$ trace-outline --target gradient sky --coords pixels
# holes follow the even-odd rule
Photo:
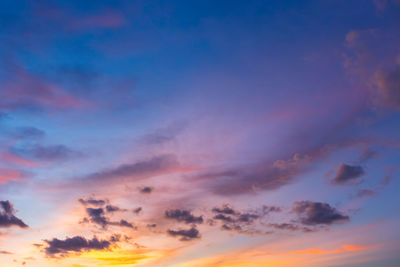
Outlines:
[[[29,1],[1,0],[0,9],[0,267],[29,266],[35,267],[146,266],[199,267],[273,266],[322,267],[329,266],[374,267],[400,266],[400,194],[400,0],[254,1],[119,1]]]

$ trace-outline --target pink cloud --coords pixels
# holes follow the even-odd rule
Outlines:
[[[10,169],[0,168],[0,183],[5,183],[9,181],[13,181],[21,179],[21,174],[18,170]]]
[[[14,66],[14,77],[13,81],[6,83],[3,90],[0,93],[0,107],[7,108],[14,108],[34,106],[57,108],[75,108],[82,107],[88,104],[86,101],[76,98],[57,86],[48,82],[41,78],[28,73],[26,70],[19,66]]]
[[[1,159],[7,162],[23,166],[27,167],[31,167],[38,166],[39,164],[35,162],[31,161],[10,153],[3,153],[1,154],[0,155],[0,159]]]

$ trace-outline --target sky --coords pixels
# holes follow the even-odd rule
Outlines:
[[[57,1],[2,0],[0,4],[0,267],[30,266],[34,267],[149,266],[172,267],[255,267],[259,266],[336,267],[400,266],[400,194],[400,4],[400,0],[208,1],[139,1],[135,0]]]

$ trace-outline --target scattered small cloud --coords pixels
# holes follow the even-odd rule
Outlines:
[[[350,220],[349,216],[343,214],[337,210],[333,207],[326,203],[306,201],[300,201],[294,203],[292,210],[297,214],[300,222],[305,225],[328,225],[339,222],[345,222]]]
[[[177,209],[173,210],[169,210],[165,211],[165,218],[169,219],[173,219],[179,222],[183,222],[187,224],[199,224],[203,223],[203,216],[197,216],[193,215],[190,211],[186,210]]]
[[[143,194],[150,194],[153,190],[153,188],[148,186],[143,187],[139,188],[139,192]]]
[[[361,166],[349,165],[342,163],[341,163],[336,171],[335,176],[331,181],[334,184],[347,184],[350,182],[354,181],[365,173],[363,168]]]
[[[170,229],[167,231],[168,235],[175,237],[179,237],[179,240],[182,241],[191,241],[191,240],[200,238],[200,234],[198,230],[195,228],[193,227],[189,229],[170,230]]]

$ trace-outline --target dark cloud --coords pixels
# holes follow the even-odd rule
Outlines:
[[[346,165],[348,164],[341,163],[338,168],[336,172],[335,176],[332,180],[332,183],[337,184],[345,184],[358,178],[364,175],[364,171],[362,167],[360,166]]]
[[[377,88],[377,94],[378,102],[383,105],[389,108],[396,110],[400,110],[400,67],[397,67],[396,69],[390,72],[386,72],[380,71],[376,72],[375,77],[375,81]]]
[[[142,211],[142,207],[138,207],[138,208],[133,209],[133,212],[136,214],[140,214]]]
[[[153,190],[153,188],[148,186],[144,186],[146,187],[139,188],[139,192],[144,194],[148,194],[152,192]]]
[[[107,201],[105,200],[99,199],[95,199],[91,198],[87,199],[86,200],[81,198],[80,200],[79,198],[79,202],[84,205],[91,205],[101,207],[105,205]]]
[[[199,232],[196,228],[192,227],[192,228],[185,230],[186,229],[172,230],[169,229],[167,232],[170,236],[177,237],[181,238],[178,240],[183,241],[189,241],[191,240],[200,238],[200,236]]]
[[[216,207],[212,208],[212,212],[215,214],[210,222],[211,226],[216,222],[221,222],[221,229],[227,231],[235,231],[242,234],[253,234],[262,233],[258,228],[263,217],[272,212],[279,212],[282,210],[278,207],[274,206],[263,206],[262,208],[249,212],[238,211],[229,205],[225,204],[220,207]]]
[[[89,216],[89,219],[84,220],[84,222],[89,221],[95,224],[100,225],[103,229],[107,228],[108,225],[118,226],[123,227],[134,228],[134,225],[123,219],[119,220],[121,221],[110,221],[110,219],[105,216],[105,210],[102,208],[86,208],[87,215]],[[109,205],[106,207],[115,207]],[[118,210],[122,210],[120,209],[118,208]]]
[[[20,156],[27,157],[39,160],[51,161],[54,160],[63,160],[71,158],[80,155],[79,153],[69,148],[64,145],[51,145],[47,146],[37,145],[31,146],[17,147],[12,149],[13,153],[14,153]]]
[[[173,219],[178,221],[179,222],[183,222],[187,224],[194,223],[199,223],[199,224],[203,223],[203,217],[201,216],[195,217],[190,211],[186,210],[174,209],[176,210],[169,210],[165,211],[165,217],[169,219]]]
[[[54,256],[58,254],[63,255],[67,254],[70,252],[78,252],[94,250],[104,250],[110,248],[112,242],[107,240],[100,240],[95,237],[91,239],[87,239],[80,236],[76,236],[71,238],[67,237],[66,239],[62,240],[55,238],[51,240],[45,240],[48,246],[45,249],[45,253],[50,256]]]
[[[263,212],[267,214],[273,212],[281,212],[281,208],[276,206],[263,206],[262,208]]]
[[[221,227],[222,230],[228,231],[232,231],[241,232],[242,230],[241,226],[237,225],[233,225],[223,224]]]
[[[7,200],[5,201],[0,201],[0,205],[2,210],[0,212],[0,227],[6,227],[17,226],[21,228],[27,228],[28,226],[20,219],[15,216],[14,213],[15,212],[12,204]]]
[[[213,219],[222,221],[227,222],[234,222],[233,218],[231,216],[227,216],[223,214],[218,214],[214,216]]]
[[[300,202],[295,202],[292,210],[297,214],[299,219],[302,224],[309,225],[322,225],[320,224],[329,225],[338,222],[342,222],[349,221],[349,216],[345,215],[338,211],[333,207],[326,203],[306,201],[298,201]]]
[[[123,219],[122,219],[118,222],[111,222],[110,224],[119,226],[123,227],[134,228],[133,224]]]
[[[145,161],[140,161],[135,163],[122,165],[113,169],[107,170],[101,172],[95,173],[89,176],[89,180],[95,181],[113,179],[119,179],[128,178],[133,180],[147,177],[160,174],[178,169],[180,165],[174,155],[169,154],[165,155],[157,156]]]
[[[91,222],[97,224],[101,225],[104,229],[109,223],[108,219],[104,216],[105,214],[103,208],[86,208],[86,211],[89,217]]]
[[[121,209],[120,207],[112,205],[107,205],[105,208],[107,212],[115,212],[122,211],[126,211],[126,209]]]
[[[213,208],[212,211],[218,213],[226,214],[231,215],[236,214],[236,211],[228,205],[226,204],[224,204],[221,208],[217,207]]]
[[[154,228],[158,225],[156,224],[147,224],[147,227],[150,228]]]
[[[268,224],[268,226],[278,230],[291,231],[301,231],[306,233],[309,232],[313,232],[314,230],[307,227],[300,226],[296,224],[292,223],[270,223],[272,224]]]
[[[295,224],[289,223],[272,223],[274,224],[269,224],[269,226],[279,230],[284,230],[295,231],[299,229],[299,226]]]

